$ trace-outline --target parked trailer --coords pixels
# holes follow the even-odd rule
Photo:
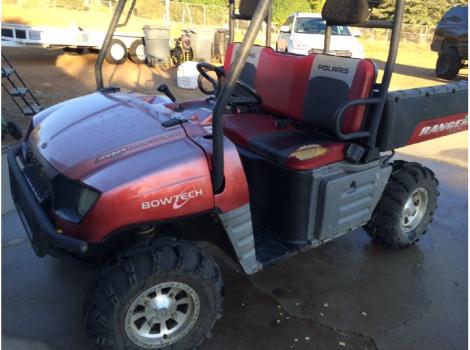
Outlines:
[[[66,51],[81,53],[86,49],[93,52],[99,51],[103,43],[106,32],[97,30],[86,30],[77,26],[72,26],[67,28],[40,26],[33,26],[11,23],[2,23],[2,27],[1,38],[3,47],[30,47],[53,48],[62,48]],[[118,32],[113,35],[112,43],[106,58],[107,62],[114,64],[121,64],[125,62],[128,56],[134,62],[139,64],[144,63],[146,59],[142,34],[134,33],[120,33]]]

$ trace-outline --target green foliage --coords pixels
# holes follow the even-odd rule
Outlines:
[[[186,0],[180,2],[185,2],[193,4],[198,4],[211,5],[224,7],[228,7],[228,0]]]
[[[433,1],[423,0],[408,0],[406,3],[404,19],[404,23],[410,24],[431,25],[435,25],[440,20],[444,13],[452,7],[461,4],[467,4],[467,1],[463,0],[437,0]],[[382,0],[378,6],[372,9],[371,19],[388,20],[393,17],[395,0]]]
[[[300,12],[311,12],[312,9],[308,0],[273,0],[273,23],[277,25],[281,25],[285,22],[289,15],[297,11]]]
[[[312,11],[316,13],[321,13],[321,11],[326,0],[310,0],[308,1],[310,5]]]

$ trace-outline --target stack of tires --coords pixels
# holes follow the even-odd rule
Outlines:
[[[144,42],[142,38],[139,38],[133,41],[128,49],[124,42],[118,38],[114,38],[111,43],[109,50],[106,56],[106,61],[111,64],[115,64],[117,65],[122,64],[126,61],[128,57],[133,62],[137,64],[145,63],[146,57]]]

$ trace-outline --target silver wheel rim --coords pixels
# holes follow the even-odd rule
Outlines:
[[[126,53],[124,49],[121,45],[117,44],[115,44],[111,46],[110,51],[111,55],[114,59],[118,61],[122,59],[125,55]]]
[[[136,57],[140,60],[145,60],[146,57],[145,52],[145,48],[143,44],[141,44],[137,46],[135,51]]]
[[[402,210],[401,219],[401,225],[404,232],[410,232],[418,227],[426,213],[428,206],[428,191],[424,188],[416,188],[411,194]]]
[[[165,282],[149,288],[137,296],[132,302],[127,311],[125,319],[125,327],[127,336],[137,345],[146,348],[159,348],[171,345],[186,336],[194,326],[198,318],[200,310],[200,302],[197,293],[189,286],[183,283],[175,282]]]

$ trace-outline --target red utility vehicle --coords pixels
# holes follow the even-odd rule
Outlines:
[[[250,19],[251,23],[242,44],[230,44],[223,68],[201,63],[198,67],[203,77],[212,82],[214,93],[205,100],[177,103],[166,85],[158,88],[169,97],[123,93],[117,88],[103,88],[101,66],[126,3],[119,0],[96,66],[98,92],[58,104],[39,113],[34,117],[24,142],[10,150],[8,155],[13,199],[37,255],[69,256],[101,267],[86,297],[84,319],[90,339],[102,349],[191,349],[200,345],[222,314],[223,282],[218,265],[194,242],[207,241],[219,247],[236,261],[246,273],[252,274],[273,263],[329,241],[362,226],[374,240],[393,248],[404,248],[417,241],[431,222],[436,206],[438,182],[432,171],[417,163],[391,160],[395,148],[467,129],[467,82],[462,82],[435,87],[388,92],[397,51],[405,1],[397,0],[393,23],[369,21],[367,1],[355,1],[355,7],[342,0],[327,0],[323,12],[327,25],[324,54],[301,56],[277,52],[269,47],[252,46],[263,21],[270,23],[270,0],[242,1],[237,14],[231,1],[231,39],[234,19]],[[332,25],[393,28],[389,55],[381,83],[376,83],[377,69],[371,60],[329,56],[329,42]]]

